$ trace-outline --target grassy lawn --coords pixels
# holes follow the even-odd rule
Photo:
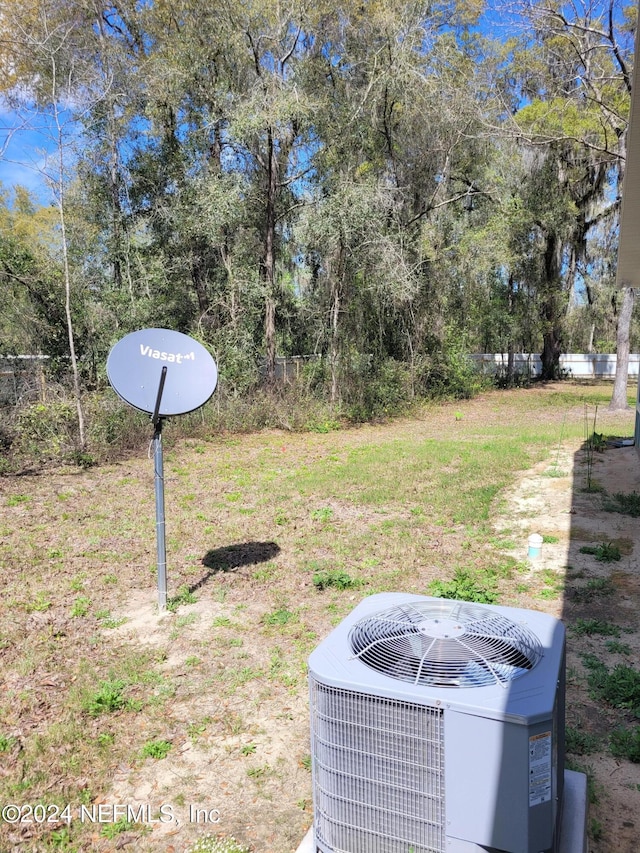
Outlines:
[[[0,850],[110,851],[129,843],[134,850],[183,851],[207,834],[234,838],[256,853],[293,853],[311,820],[306,661],[314,646],[366,595],[384,590],[466,595],[479,600],[520,603],[524,566],[508,555],[509,530],[495,531],[494,520],[509,513],[505,492],[519,473],[544,460],[552,467],[561,445],[579,446],[598,406],[596,431],[630,436],[634,416],[605,413],[612,386],[561,383],[524,390],[487,393],[471,401],[429,406],[413,419],[321,434],[269,433],[173,443],[170,423],[165,430],[165,482],[170,612],[157,613],[153,467],[144,447],[136,457],[100,469],[50,471],[0,479],[0,651],[2,658],[0,705],[0,802],[40,807],[37,820],[0,823]],[[148,811],[114,811],[114,804],[148,805]]]

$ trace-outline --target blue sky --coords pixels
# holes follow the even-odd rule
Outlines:
[[[45,152],[55,151],[55,144],[51,143],[56,134],[49,133],[46,125],[46,116],[32,114],[30,124],[19,130],[20,121],[17,115],[0,102],[0,182],[7,190],[19,184],[31,191],[38,202],[45,205],[51,203],[52,197],[43,178],[43,169],[45,165]],[[510,5],[503,0],[486,0],[486,7],[483,13],[479,30],[490,37],[501,39],[514,35],[522,23],[522,18],[512,11]],[[40,130],[33,125],[37,121],[42,125]],[[599,8],[600,2],[596,0],[595,10]],[[74,132],[68,126],[66,132]]]
[[[51,201],[50,194],[44,182],[42,173],[45,163],[45,151],[51,150],[51,138],[44,128],[40,130],[32,128],[15,129],[19,124],[18,116],[3,108],[0,112],[0,181],[5,188],[21,185],[29,189],[40,203],[47,204]]]

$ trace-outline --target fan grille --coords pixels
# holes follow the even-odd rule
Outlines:
[[[360,620],[352,627],[349,637],[354,656],[376,671],[402,681],[434,687],[468,688],[498,684],[505,686],[534,667],[542,657],[543,649],[537,637],[524,625],[516,623],[492,609],[463,602],[436,600],[407,603],[384,610]]]

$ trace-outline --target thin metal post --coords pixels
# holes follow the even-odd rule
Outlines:
[[[167,368],[163,366],[160,379],[157,397],[152,419],[155,429],[153,442],[154,446],[154,470],[155,492],[157,548],[157,571],[158,599],[159,611],[165,610],[167,603],[167,580],[166,557],[165,522],[164,480],[162,434],[163,419],[159,414],[162,395],[166,378]]]
[[[162,430],[162,419],[158,419],[154,435],[154,461],[157,549],[157,568],[158,602],[160,611],[166,609],[167,599],[167,582],[166,559],[165,528],[164,476],[163,463]]]

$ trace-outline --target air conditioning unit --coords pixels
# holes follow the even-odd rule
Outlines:
[[[514,608],[473,604],[399,593],[369,596],[310,654],[309,665],[315,850],[327,853],[557,853],[564,778],[564,706],[565,638],[562,623],[548,614]]]

